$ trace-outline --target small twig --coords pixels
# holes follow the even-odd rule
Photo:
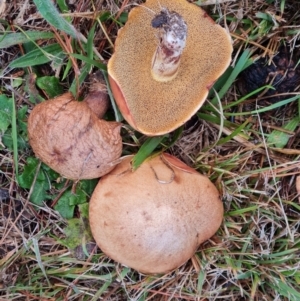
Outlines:
[[[23,96],[16,90],[10,85],[6,84],[5,85],[5,89],[10,91],[14,93],[16,96],[27,104],[31,106],[33,104],[31,103]]]
[[[103,295],[102,301],[109,300],[112,295],[121,287],[121,283],[118,283],[115,287],[108,292],[104,297]]]
[[[73,52],[72,46],[70,40],[67,35],[63,32],[62,33],[63,37],[64,35],[65,42],[61,37],[56,29],[57,28],[52,27],[52,29],[55,35],[58,42],[63,49],[67,54],[72,54]],[[69,59],[71,60],[73,68],[74,68],[75,78],[77,85],[76,85],[78,90],[79,88],[79,78],[80,72],[76,59],[71,55],[69,55]],[[76,95],[78,95],[78,92],[80,91],[76,91]]]
[[[237,0],[200,0],[196,3],[201,6],[210,5],[215,5],[227,2],[234,2]]]
[[[234,33],[230,33],[231,36],[237,39],[239,39],[255,46],[265,51],[265,53],[267,53],[271,56],[275,55],[273,54],[275,53],[271,50],[261,45],[260,44],[243,37],[240,36]]]
[[[61,197],[62,195],[69,187],[68,185],[69,185],[70,180],[67,180],[65,184],[64,185],[64,186],[60,191],[58,195],[53,201],[51,205],[51,208],[53,208],[57,203]]]

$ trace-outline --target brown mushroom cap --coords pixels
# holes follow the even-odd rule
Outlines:
[[[200,244],[212,236],[220,226],[223,216],[223,206],[216,188],[207,177],[200,174],[172,156],[165,154],[145,161],[136,171],[131,172],[131,163],[132,157],[125,157],[117,167],[110,173],[102,177],[93,193],[90,203],[89,216],[91,230],[96,242],[103,252],[115,260],[144,273],[164,273],[175,269],[191,258]]]
[[[108,122],[100,119],[92,112],[87,103],[75,101],[73,97],[69,92],[54,99],[43,102],[35,106],[28,119],[28,128],[29,142],[36,156],[58,173],[65,177],[73,180],[98,178],[112,170],[121,154],[122,150],[122,142],[120,132],[121,124],[114,122]]]
[[[230,35],[223,28],[218,25],[199,7],[184,0],[147,0],[145,4],[135,8],[130,12],[128,20],[124,27],[119,30],[115,45],[115,51],[108,64],[108,71],[112,90],[116,101],[124,117],[130,125],[139,131],[150,136],[163,134],[172,131],[186,122],[201,107],[207,96],[209,90],[218,77],[225,71],[231,61],[232,45]],[[154,79],[151,73],[152,58],[158,43],[156,29],[151,26],[151,21],[154,16],[152,10],[157,14],[161,11],[161,7],[165,7],[180,14],[186,22],[188,27],[186,45],[181,56],[181,61],[177,75],[173,80],[166,82],[160,82]]]

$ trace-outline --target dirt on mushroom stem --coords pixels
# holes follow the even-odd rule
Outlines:
[[[180,60],[182,52],[185,47],[186,43],[187,31],[187,25],[182,16],[176,12],[172,11],[171,13],[167,8],[162,8],[162,11],[152,19],[151,25],[155,28],[159,28],[159,44],[153,56],[151,71],[153,78],[158,81],[164,82],[172,80],[176,76],[180,64]]]

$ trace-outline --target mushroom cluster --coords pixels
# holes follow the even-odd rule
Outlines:
[[[97,105],[100,89],[94,87],[83,102],[75,101],[71,94],[67,93],[55,99],[36,105],[28,120],[29,141],[36,155],[53,169],[68,178],[76,180],[102,177],[91,197],[89,214],[91,231],[99,247],[110,257],[143,273],[165,273],[178,267],[191,258],[201,243],[210,238],[220,226],[223,215],[223,208],[218,191],[210,180],[171,155],[161,154],[148,159],[134,172],[131,165],[132,156],[121,158],[122,146],[119,123],[106,121],[99,119],[104,113],[95,114],[92,110],[101,110],[106,106],[105,102]],[[136,130],[149,136],[154,136],[168,133],[182,125],[196,113],[206,99],[209,89],[230,64],[232,48],[230,36],[222,27],[216,24],[201,8],[184,0],[147,0],[144,4],[131,10],[126,25],[120,29],[115,44],[115,51],[108,63],[109,82],[116,102],[126,121]]]
[[[183,124],[200,108],[207,96],[209,90],[218,77],[225,71],[231,60],[232,46],[229,34],[212,20],[202,9],[184,0],[147,0],[145,4],[131,10],[127,23],[119,30],[115,45],[115,51],[108,63],[109,79],[113,94],[120,110],[128,123],[136,130],[149,136],[161,135],[170,132]],[[90,224],[92,233],[101,250],[115,260],[144,273],[165,273],[178,267],[191,258],[201,243],[210,238],[220,226],[223,215],[223,207],[218,191],[208,178],[202,175],[167,153],[147,159],[137,170],[133,171],[131,164],[132,157],[124,157],[119,165],[100,180],[90,200]]]

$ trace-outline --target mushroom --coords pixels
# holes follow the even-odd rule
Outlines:
[[[128,20],[124,27],[119,30],[115,45],[115,51],[108,63],[108,69],[110,85],[117,104],[126,121],[135,129],[149,136],[161,135],[170,132],[183,124],[188,120],[199,110],[206,98],[209,90],[217,79],[227,68],[231,60],[232,46],[230,35],[225,29],[218,25],[199,7],[184,0],[147,0],[145,4],[131,10]]]
[[[194,253],[200,244],[210,238],[218,229],[223,219],[223,207],[218,191],[208,178],[189,167],[178,159],[168,154],[164,154],[148,159],[135,171],[131,171],[131,164],[132,156],[124,157],[113,171],[101,178],[93,193],[90,201],[89,216],[90,225],[93,236],[97,244],[106,255],[119,262],[145,274],[165,273],[173,270],[185,263]]]
[[[54,99],[43,102],[35,106],[30,115],[28,121],[28,128],[29,142],[36,156],[42,161],[54,170],[66,178],[74,180],[98,178],[112,170],[121,155],[122,149],[122,140],[120,134],[121,124],[116,122],[108,122],[104,120],[100,120],[98,116],[102,117],[108,105],[107,94],[101,82],[97,82],[92,85],[89,93],[84,100],[80,102],[74,99],[71,93],[66,93]],[[91,110],[96,110],[96,114]]]

